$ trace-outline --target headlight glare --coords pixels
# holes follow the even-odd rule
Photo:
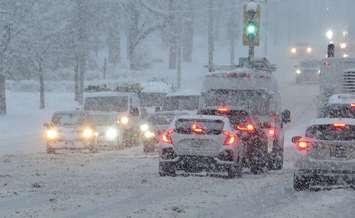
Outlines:
[[[52,140],[53,140],[57,138],[58,138],[58,131],[55,129],[50,129],[46,131],[46,133],[47,139]]]
[[[155,137],[155,134],[154,133],[150,131],[146,131],[144,134],[145,137],[147,138],[151,138]]]
[[[147,124],[144,124],[140,125],[140,130],[143,132],[145,132],[149,130],[149,125]]]
[[[89,128],[85,128],[82,133],[83,138],[89,139],[87,138],[92,138],[95,134],[93,130],[94,129]]]
[[[118,135],[118,130],[116,128],[110,127],[112,128],[108,128],[105,133],[105,135],[106,139],[112,141],[116,139],[117,139]]]
[[[120,123],[124,125],[127,125],[129,122],[129,118],[126,116],[124,116],[120,118]]]

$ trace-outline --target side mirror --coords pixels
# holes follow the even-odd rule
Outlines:
[[[292,140],[291,138],[292,143],[296,143],[300,141],[303,137],[301,136],[294,136],[293,138],[292,136]]]
[[[291,112],[288,110],[284,110],[281,115],[282,117],[282,121],[285,123],[290,123],[291,121]]]

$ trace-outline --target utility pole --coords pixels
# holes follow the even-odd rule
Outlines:
[[[213,72],[214,70],[214,27],[213,29],[214,20],[213,5],[214,7],[213,1],[215,0],[209,0],[208,7],[208,70],[209,72]]]
[[[264,56],[267,57],[268,55],[268,36],[269,28],[268,30],[269,23],[269,19],[268,15],[269,17],[268,8],[269,10],[268,4],[268,0],[264,0]]]
[[[177,23],[176,21],[177,28],[176,26],[177,32],[176,30],[177,38],[177,43],[176,41],[177,49],[176,53],[177,57],[177,89],[180,89],[181,87],[182,73],[182,34],[183,30],[182,25],[182,19],[184,19],[181,12],[180,13],[176,13]],[[179,10],[182,9],[181,5],[178,6],[180,7],[175,7],[179,9]]]
[[[39,61],[39,67],[38,65],[39,75],[40,91],[40,109],[44,109],[45,107],[45,95],[44,80],[43,69],[41,61]]]
[[[0,74],[0,115],[5,115],[7,111],[6,104],[6,80],[4,75]]]

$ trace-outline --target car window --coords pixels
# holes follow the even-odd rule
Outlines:
[[[90,118],[89,116],[90,121],[97,125],[111,125],[116,123],[116,116],[112,115],[90,115]]]
[[[333,104],[335,105],[330,105],[326,107],[321,110],[321,117],[332,118],[355,118],[355,107],[350,106],[352,105],[340,104]]]
[[[53,115],[52,120],[53,124],[57,126],[67,126],[78,125],[82,124],[85,120],[85,116],[83,114],[79,113],[58,113]]]
[[[85,99],[85,103],[84,108],[86,111],[92,111],[109,112],[113,112],[111,111],[118,112],[124,112],[128,110],[128,97],[126,96],[101,96],[99,97],[88,97]]]
[[[221,120],[213,120],[193,119],[178,119],[175,124],[175,132],[182,134],[194,134],[192,133],[211,135],[218,135],[222,133],[224,126],[224,122]]]
[[[148,122],[152,123],[154,125],[167,125],[169,124],[174,120],[175,116],[174,114],[154,114],[156,115],[152,115],[148,118]]]
[[[333,125],[335,124],[331,124],[329,125],[316,125],[309,127],[306,131],[306,137],[307,137],[319,140],[333,140],[350,141],[355,140],[355,133],[354,135],[355,130],[355,126],[351,125],[347,125],[343,126],[344,125],[338,126]]]

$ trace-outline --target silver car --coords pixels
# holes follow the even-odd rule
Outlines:
[[[197,173],[202,171],[213,172],[227,172],[228,178],[240,177],[242,174],[242,165],[241,167],[242,154],[238,138],[230,124],[228,118],[217,116],[192,115],[178,117],[173,123],[171,127],[160,136],[160,149],[159,174],[162,176],[175,176],[177,171],[184,171],[190,173]]]
[[[313,187],[342,185],[351,186],[355,186],[355,119],[321,118],[312,122],[310,126],[306,129],[305,136],[296,136],[291,139],[294,144],[296,149],[300,153],[300,158],[295,162],[296,169],[294,175],[294,189],[297,191],[305,190]]]

